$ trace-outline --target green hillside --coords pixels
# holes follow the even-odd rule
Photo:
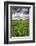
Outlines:
[[[11,37],[14,36],[12,37],[23,36],[29,36],[29,19],[25,19],[27,20],[12,20],[11,23]]]

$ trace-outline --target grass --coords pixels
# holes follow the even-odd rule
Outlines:
[[[12,37],[23,36],[29,36],[29,19],[25,19],[27,20],[12,20],[11,23],[11,37],[14,36]]]

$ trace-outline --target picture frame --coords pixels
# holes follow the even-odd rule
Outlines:
[[[4,44],[13,44],[13,43],[32,43],[35,42],[35,3],[34,2],[12,2],[12,1],[6,1],[4,2]],[[15,25],[17,25],[16,27]],[[17,25],[18,24],[18,25]],[[12,25],[12,26],[11,26]],[[24,25],[24,26],[23,26]],[[18,26],[19,26],[19,27]],[[23,27],[23,28],[22,28]]]

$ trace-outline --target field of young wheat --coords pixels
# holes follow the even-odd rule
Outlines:
[[[12,35],[14,37],[25,36],[29,36],[29,19],[25,19],[27,20],[12,20],[11,23],[11,30],[10,28],[11,31],[10,33],[12,38]]]

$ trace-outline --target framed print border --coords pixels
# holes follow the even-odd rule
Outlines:
[[[18,43],[31,43],[35,42],[35,3],[33,2],[17,2],[8,1],[4,2],[4,43],[7,44]],[[9,41],[8,30],[9,32],[8,27],[8,5],[11,4],[16,4],[27,5],[33,5],[33,40],[23,41],[25,40],[21,41]]]

